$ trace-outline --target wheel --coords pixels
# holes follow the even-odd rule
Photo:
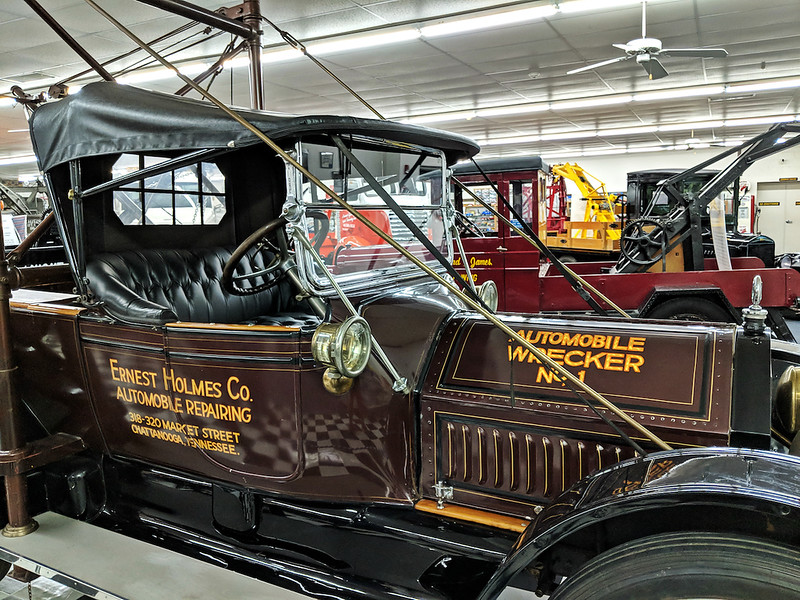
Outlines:
[[[284,227],[288,221],[284,217],[280,217],[254,232],[235,249],[223,268],[221,283],[224,289],[233,295],[244,296],[252,295],[263,291],[276,284],[281,278],[286,269],[289,258],[288,243]],[[236,269],[251,250],[261,252],[267,250],[271,252],[267,266],[263,269],[243,275],[235,275]],[[243,287],[241,282],[262,279],[261,283]]]
[[[666,232],[662,223],[654,219],[644,218],[629,223],[621,233],[620,242],[620,251],[624,258],[634,264],[642,266],[648,266],[653,264],[661,258],[660,254],[654,255],[650,254],[663,249],[662,240],[666,243]],[[656,239],[660,232],[661,240]]]
[[[729,312],[718,304],[704,298],[690,297],[680,297],[667,300],[657,305],[645,315],[646,318],[680,320],[704,322],[733,322],[733,317]]]
[[[612,549],[594,558],[557,588],[550,600],[628,600],[641,598],[651,600],[754,600],[758,599],[795,600],[800,596],[800,552],[796,549],[765,541],[735,535],[692,532],[654,536],[634,541]]]
[[[559,261],[563,264],[571,264],[576,263],[578,262],[576,258],[574,256],[570,255],[564,255],[558,257]]]

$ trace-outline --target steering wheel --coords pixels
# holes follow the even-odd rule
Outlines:
[[[236,296],[247,296],[259,293],[273,286],[279,281],[286,270],[287,264],[290,258],[285,227],[288,221],[285,217],[281,216],[260,228],[243,241],[233,252],[224,265],[221,280],[221,284],[226,291]],[[274,252],[274,256],[263,269],[243,275],[235,275],[236,269],[253,248],[258,253],[266,249]],[[253,280],[261,277],[263,282],[246,287],[240,286],[243,281]]]
[[[626,226],[621,235],[620,250],[624,258],[636,265],[647,266],[654,264],[662,257],[658,256],[650,257],[650,251],[661,250],[663,246],[662,241],[655,239],[660,232],[662,240],[666,240],[666,232],[662,223],[654,219],[648,218],[643,218],[631,222]],[[643,259],[636,256],[636,252],[648,258]],[[651,228],[645,232],[645,227]]]
[[[316,209],[306,210],[306,216],[314,220],[314,236],[310,240],[313,248],[318,254],[325,241],[330,230],[330,220],[328,216],[324,211]]]
[[[455,217],[456,225],[459,231],[459,234],[463,237],[485,237],[484,233],[475,222],[470,219],[467,215],[459,211],[455,211]]]

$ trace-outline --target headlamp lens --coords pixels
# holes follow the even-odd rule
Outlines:
[[[351,378],[359,375],[365,369],[371,350],[371,332],[368,324],[363,318],[354,316],[341,323],[326,323],[319,326],[315,332],[312,341],[312,352],[315,359],[330,367],[335,368],[340,374]]]
[[[496,284],[493,280],[488,280],[480,285],[477,291],[480,298],[484,303],[492,312],[496,312],[499,301],[499,296]]]

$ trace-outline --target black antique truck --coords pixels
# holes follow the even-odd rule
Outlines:
[[[0,456],[6,487],[6,535],[37,535],[35,517],[47,510],[156,544],[316,598],[452,600],[496,598],[508,588],[555,598],[797,598],[800,591],[800,354],[796,345],[771,339],[756,286],[742,325],[496,313],[490,288],[467,289],[451,265],[453,212],[448,167],[479,152],[475,143],[458,135],[387,121],[338,116],[283,116],[100,82],[32,110],[31,135],[66,250],[69,283],[60,269],[0,262]],[[346,244],[350,218],[369,230],[368,243]]]

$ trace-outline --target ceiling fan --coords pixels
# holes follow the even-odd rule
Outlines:
[[[648,38],[646,34],[646,0],[642,0],[642,37],[632,40],[625,44],[613,44],[613,46],[625,51],[625,56],[603,61],[568,71],[567,74],[572,74],[635,58],[637,63],[641,65],[648,74],[649,79],[653,80],[665,77],[669,74],[656,56],[674,56],[708,58],[721,58],[727,56],[727,50],[720,48],[693,48],[663,49],[661,40],[654,38]]]

